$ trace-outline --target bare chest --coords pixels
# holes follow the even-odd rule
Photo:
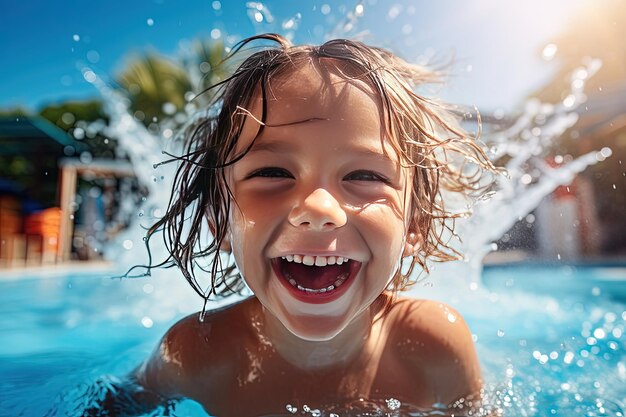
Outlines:
[[[298,369],[274,354],[244,359],[245,365],[238,368],[236,373],[226,380],[212,382],[221,386],[218,394],[212,389],[208,389],[200,401],[210,413],[219,416],[253,416],[288,413],[290,406],[302,410],[306,406],[311,408],[328,409],[338,405],[353,403],[362,399],[383,401],[390,398],[394,398],[414,404],[429,403],[431,399],[430,391],[424,378],[419,375],[419,370],[414,370],[403,361],[401,357],[383,351],[378,355],[363,355],[345,366],[323,371],[309,372]]]

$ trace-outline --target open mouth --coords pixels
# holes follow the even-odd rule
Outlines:
[[[315,256],[294,254],[272,259],[272,265],[276,274],[287,288],[298,298],[308,302],[326,302],[336,298],[343,293],[360,268],[361,263],[344,257],[336,256]]]

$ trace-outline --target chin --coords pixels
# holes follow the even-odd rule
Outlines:
[[[333,339],[347,327],[348,323],[343,320],[345,319],[340,317],[302,316],[296,316],[287,321],[283,321],[283,325],[295,336],[303,340],[313,342],[325,342]]]

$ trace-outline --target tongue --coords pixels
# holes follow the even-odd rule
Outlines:
[[[288,279],[294,279],[296,283],[306,288],[313,289],[319,289],[334,285],[335,281],[343,274],[349,273],[349,262],[342,265],[330,265],[321,267],[317,266],[309,266],[293,262],[288,262],[283,260],[281,267],[284,276]]]

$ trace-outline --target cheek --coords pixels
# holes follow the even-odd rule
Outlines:
[[[405,221],[403,217],[399,215],[398,210],[385,204],[378,204],[376,205],[371,205],[364,210],[357,216],[362,225],[361,229],[369,243],[374,257],[379,258],[384,255],[391,261],[395,263],[397,259],[401,254],[404,245],[405,225]]]
[[[256,271],[264,266],[258,262],[263,262],[266,245],[273,229],[272,217],[271,215],[273,207],[262,204],[249,205],[242,201],[237,207],[234,203],[229,216],[229,236],[232,252],[241,273],[247,278],[249,274],[246,272]]]

